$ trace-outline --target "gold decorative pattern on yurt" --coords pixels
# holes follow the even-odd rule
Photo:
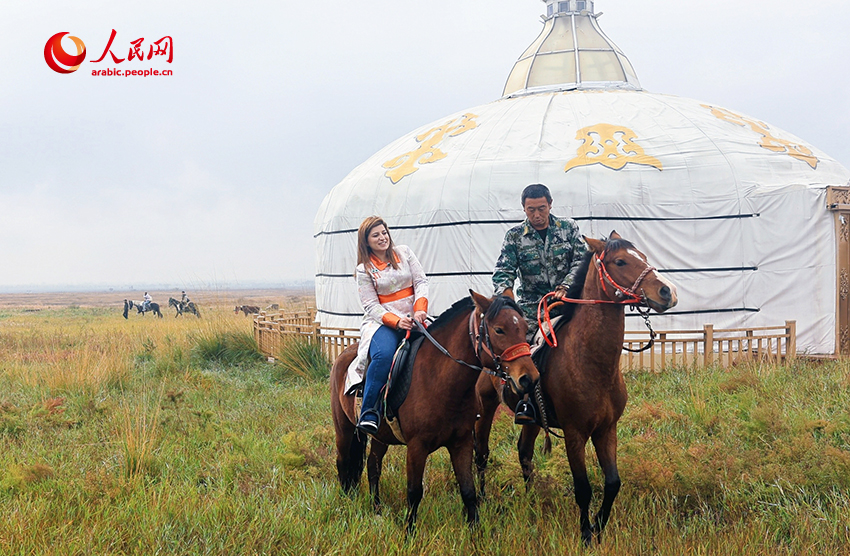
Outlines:
[[[448,155],[438,148],[445,138],[456,136],[479,126],[475,120],[478,116],[467,112],[460,117],[445,123],[441,126],[433,128],[415,137],[419,145],[416,149],[385,162],[382,167],[390,169],[385,174],[394,184],[398,183],[402,178],[416,172],[422,164],[433,163],[444,158]]]
[[[663,171],[662,163],[657,159],[646,154],[643,148],[636,143],[637,135],[634,131],[624,126],[601,123],[578,130],[575,138],[583,141],[577,152],[577,156],[568,162],[565,167],[565,172],[577,167],[599,164],[618,171],[630,163],[651,166]]]
[[[723,108],[702,104],[703,107],[709,109],[714,116],[720,119],[742,127],[748,127],[755,132],[763,136],[758,145],[773,152],[785,153],[794,158],[805,162],[814,169],[818,166],[818,159],[808,147],[782,139],[777,138],[772,135],[770,128],[766,123],[753,120],[740,115]]]

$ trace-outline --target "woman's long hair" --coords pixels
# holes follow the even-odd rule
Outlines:
[[[359,227],[357,236],[358,238],[358,253],[357,264],[363,264],[367,272],[372,266],[370,258],[373,253],[372,249],[368,246],[368,237],[373,228],[382,224],[387,231],[389,242],[388,250],[390,255],[390,259],[389,263],[394,269],[398,269],[395,254],[395,248],[389,228],[381,217],[375,216],[370,216],[363,221]]]

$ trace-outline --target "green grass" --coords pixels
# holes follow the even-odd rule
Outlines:
[[[250,337],[250,323],[214,312],[203,320],[126,321],[117,314],[77,309],[6,315],[0,328],[0,554],[365,554],[667,554],[847,554],[850,543],[850,370],[847,362],[769,366],[627,374],[630,402],[620,423],[619,463],[623,486],[602,544],[585,551],[579,544],[577,511],[563,443],[556,438],[551,456],[535,455],[538,472],[534,487],[526,493],[515,452],[518,431],[503,413],[495,423],[487,500],[481,507],[481,526],[469,532],[447,454],[442,449],[429,458],[417,534],[405,541],[405,457],[403,447],[391,448],[385,460],[382,490],[385,507],[381,517],[372,512],[365,483],[354,497],[342,495],[336,480],[334,440],[325,367],[310,354],[292,371],[251,356],[210,356],[203,344],[220,342],[240,354],[247,342],[228,343],[229,339]],[[602,478],[595,464],[591,467],[595,511],[599,504]]]
[[[295,377],[311,380],[320,380],[328,378],[331,365],[316,343],[306,339],[295,337],[283,342],[275,357],[275,370],[274,377],[279,380],[284,380]]]

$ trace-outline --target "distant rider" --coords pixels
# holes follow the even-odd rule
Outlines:
[[[144,297],[143,308],[143,312],[146,312],[150,310],[150,305],[152,302],[152,298],[147,291],[146,293],[145,291]]]

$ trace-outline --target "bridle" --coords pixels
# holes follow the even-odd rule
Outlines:
[[[645,268],[635,281],[631,288],[625,289],[615,281],[613,279],[608,272],[604,264],[604,258],[608,251],[603,251],[602,256],[594,253],[594,262],[597,267],[600,280],[603,290],[606,295],[610,297],[606,285],[606,281],[610,283],[615,289],[614,296],[623,300],[616,302],[609,301],[609,303],[630,304],[645,304],[645,295],[636,293],[639,286],[646,276],[651,272],[658,269],[644,262]],[[592,300],[597,303],[603,303],[607,300]]]
[[[476,366],[454,357],[427,331],[425,326],[414,320],[420,332],[442,353],[457,363],[478,372],[482,372],[510,383],[515,392],[520,393],[520,388],[504,368],[503,363],[511,362],[522,357],[531,355],[530,346],[527,342],[518,343],[503,350],[501,354],[496,355],[493,350],[486,316],[478,312],[478,308],[473,308],[468,321],[470,339],[477,359],[482,366]],[[491,370],[483,365],[482,353],[493,360],[495,368]]]
[[[649,307],[646,303],[646,297],[642,290],[640,294],[637,293],[639,286],[648,274],[657,269],[644,261],[645,267],[630,288],[625,288],[614,280],[608,272],[604,262],[608,250],[603,250],[602,254],[593,254],[593,260],[598,272],[599,281],[606,296],[612,297],[607,288],[606,281],[614,288],[613,296],[620,300],[602,299],[583,299],[559,298],[558,301],[570,303],[591,305],[602,304],[629,305],[641,315],[650,333],[650,341],[645,347],[635,350],[623,346],[626,351],[639,352],[649,349],[653,344],[656,335],[649,320]],[[545,341],[551,347],[557,347],[557,338],[553,329],[550,315],[549,299],[557,296],[557,292],[551,292],[543,296],[538,304],[538,325]],[[544,321],[547,327],[543,327]]]

